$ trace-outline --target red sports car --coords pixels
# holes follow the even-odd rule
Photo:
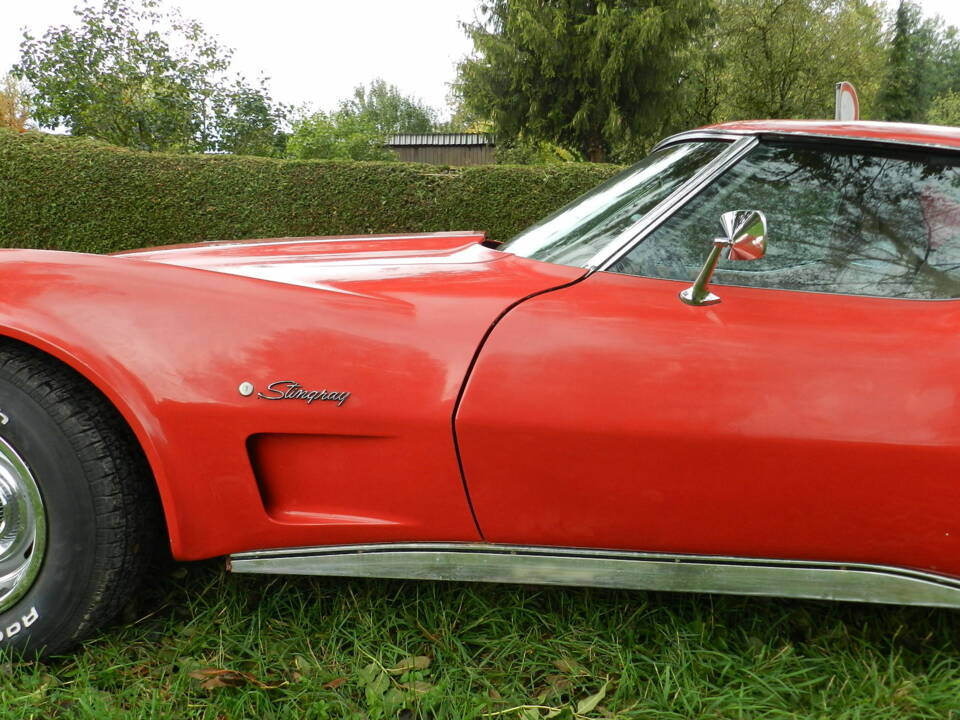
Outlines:
[[[0,647],[61,652],[107,620],[134,590],[151,543],[168,541],[176,559],[226,557],[232,571],[567,584],[819,598],[960,607],[960,306],[960,178],[960,129],[870,123],[758,122],[725,125],[670,137],[643,161],[502,245],[474,233],[265,240],[170,247],[104,256],[29,250],[0,251]]]

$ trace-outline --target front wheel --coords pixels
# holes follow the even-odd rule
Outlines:
[[[67,650],[115,616],[137,587],[157,531],[157,500],[147,464],[127,425],[106,399],[78,373],[34,349],[13,341],[0,339],[0,650],[10,649],[29,654],[54,654]]]

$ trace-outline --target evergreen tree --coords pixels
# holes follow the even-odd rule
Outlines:
[[[469,111],[490,118],[501,142],[519,139],[544,140],[579,149],[589,160],[602,161],[616,144],[660,133],[682,96],[677,91],[687,46],[713,19],[711,0],[482,0],[479,20],[464,27],[474,42],[474,55],[460,64],[455,90]]]
[[[924,122],[931,111],[934,98],[960,90],[960,40],[954,27],[945,27],[940,17],[923,19],[919,5],[911,0],[901,0],[897,9],[893,36],[888,52],[885,76],[880,98],[881,113],[884,119],[893,121]]]
[[[880,103],[884,118],[893,121],[915,121],[922,117],[920,107],[923,92],[922,85],[926,73],[927,49],[918,46],[917,38],[920,28],[920,8],[910,0],[901,0],[897,8],[893,39],[889,49],[886,75],[880,98]]]

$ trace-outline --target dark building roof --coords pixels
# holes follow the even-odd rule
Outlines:
[[[410,146],[458,146],[491,145],[495,144],[493,135],[478,133],[431,133],[429,134],[402,134],[392,135],[387,145],[391,147]]]

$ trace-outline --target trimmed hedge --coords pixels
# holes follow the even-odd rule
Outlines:
[[[0,130],[0,247],[50,248],[88,252],[107,252],[161,244],[245,238],[484,229],[490,238],[503,240],[615,173],[620,167],[610,165],[496,166],[449,168],[396,162],[290,161],[250,157],[153,154],[113,147],[91,140]]]

